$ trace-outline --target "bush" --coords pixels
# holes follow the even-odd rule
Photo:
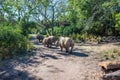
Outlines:
[[[54,34],[57,38],[58,37],[61,35],[62,35],[63,31],[62,32],[62,27],[54,27]]]
[[[37,32],[36,27],[37,29],[36,24],[35,22],[21,22],[21,26],[22,32],[23,35],[28,36],[28,34],[33,33],[36,33]],[[35,31],[36,32],[34,32],[34,31]]]
[[[20,28],[19,27],[7,26],[2,26],[4,27],[0,27],[0,58],[6,58],[14,56],[12,55],[17,55],[17,54],[28,50],[29,44],[28,46],[29,43],[27,37],[26,37],[21,34],[22,32]]]

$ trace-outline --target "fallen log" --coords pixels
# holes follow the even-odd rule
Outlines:
[[[104,74],[102,78],[102,80],[120,80],[120,70],[110,73],[106,74]]]
[[[119,69],[120,69],[120,62],[116,61],[102,61],[104,62],[100,62],[98,65],[102,68],[106,70]]]

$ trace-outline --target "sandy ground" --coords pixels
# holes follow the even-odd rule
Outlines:
[[[53,46],[54,47],[50,48],[45,47],[39,43],[38,42],[37,40],[34,40],[35,45],[38,47],[32,54],[33,55],[28,56],[20,57],[12,59],[6,60],[0,63],[2,64],[0,68],[0,80],[98,80],[99,74],[101,72],[99,67],[97,63],[101,61],[100,56],[101,58],[101,53],[99,53],[100,48],[101,49],[100,45],[92,44],[80,45],[76,44],[74,48],[74,50],[72,54],[68,54],[64,52],[66,51],[61,52],[60,49]]]

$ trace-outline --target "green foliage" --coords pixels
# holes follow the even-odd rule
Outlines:
[[[21,24],[22,26],[21,25],[22,29],[22,34],[26,36],[31,33],[32,33],[32,31],[36,29],[36,23],[34,22],[24,22]]]
[[[54,33],[56,37],[57,35],[57,37],[61,35],[62,35],[62,27],[54,27]]]
[[[22,32],[20,28],[19,27],[9,26],[1,26],[0,29],[0,58],[5,58],[10,57],[14,55],[18,55],[16,54],[27,51],[29,46],[28,39],[20,33],[22,33]]]
[[[65,27],[61,26],[59,27],[54,27],[54,34],[57,36],[61,36],[59,35],[64,36],[75,35],[79,34],[79,36],[82,31],[82,26],[81,28],[79,27],[71,26],[67,26]]]
[[[10,25],[14,25],[17,24],[21,25],[21,33],[25,36],[26,36],[30,33],[38,33],[46,35],[51,35],[60,36],[58,35],[67,36],[71,36],[73,39],[78,40],[84,39],[89,40],[93,39],[98,40],[92,36],[99,36],[110,36],[108,35],[119,36],[120,34],[120,1],[118,0],[59,0],[61,1],[53,0],[38,0],[34,1],[30,0],[18,0],[20,1],[13,0],[15,1],[9,0],[3,0],[5,1],[1,1],[0,14],[0,24],[1,22],[0,26]],[[61,26],[62,23],[60,22],[69,22],[70,24],[70,26]],[[38,27],[36,27],[36,23]],[[55,27],[58,26],[60,27]],[[87,36],[86,34],[87,31]]]
[[[113,35],[120,35],[119,33],[120,31],[118,27],[119,25],[119,20],[118,22],[119,17],[117,17],[118,15],[115,14],[117,14],[120,12],[120,1],[118,0],[102,0],[104,1],[98,0],[73,0],[75,1],[71,0],[67,1],[69,2],[69,6],[68,8],[70,12],[68,13],[69,19],[67,20],[70,20],[71,24],[75,23],[74,26],[77,27],[84,29],[80,31],[80,33],[85,32],[89,33],[87,34],[96,35],[104,36]],[[117,19],[117,24],[115,20],[115,19]],[[115,18],[115,15],[117,16]],[[83,28],[81,27],[84,26]],[[115,26],[116,24],[116,28]]]
[[[116,24],[115,26],[116,32],[117,30],[120,35],[120,13],[119,13],[115,15]]]

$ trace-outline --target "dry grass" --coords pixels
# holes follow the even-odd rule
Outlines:
[[[107,59],[115,59],[119,57],[120,57],[120,50],[118,46],[115,46],[111,44],[106,45],[100,46],[100,48],[99,49],[101,53],[103,53],[104,56],[103,57]]]
[[[95,44],[88,46],[81,46],[81,49],[82,47],[85,51],[90,52],[92,51],[93,53],[99,53],[99,59],[100,58],[103,60],[107,60],[105,59],[110,60],[108,59],[113,60],[117,59],[118,60],[119,59],[120,61],[120,49],[118,45],[114,45],[113,43],[107,43],[109,44],[105,44],[97,45],[97,43],[94,47],[93,45]],[[101,58],[101,56],[102,56],[102,57]],[[98,55],[98,54],[97,54],[97,55]]]

